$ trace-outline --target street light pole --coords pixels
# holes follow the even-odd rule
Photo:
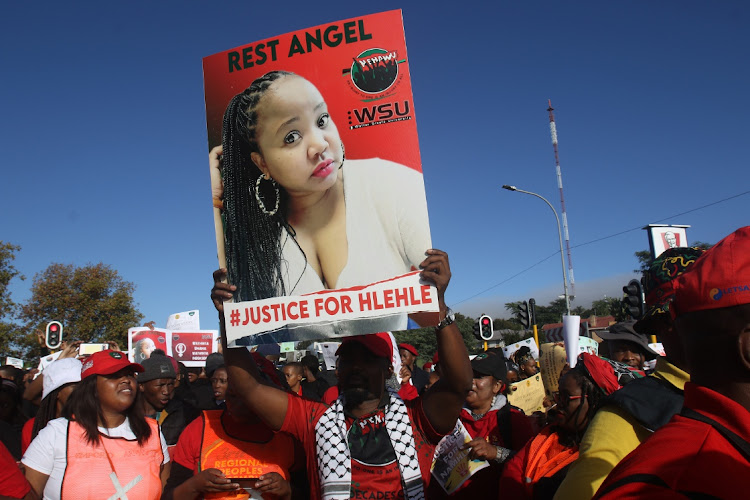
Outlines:
[[[562,234],[559,217],[553,205],[546,199],[539,194],[523,190],[511,185],[503,185],[502,188],[510,191],[514,191],[534,196],[544,201],[550,208],[553,212],[555,216],[557,224],[559,239],[562,268],[564,288],[564,293],[567,315],[570,316],[570,302],[568,290],[568,284],[565,263],[563,247]]]

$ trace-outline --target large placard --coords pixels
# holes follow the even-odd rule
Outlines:
[[[244,45],[203,59],[209,154],[219,265],[228,269],[228,281],[237,287],[233,308],[251,312],[259,300],[265,306],[283,308],[290,296],[297,305],[312,293],[333,290],[353,290],[403,276],[417,269],[431,243],[408,62],[401,11],[395,10],[313,27]],[[312,338],[322,339],[406,328],[408,313],[438,311],[437,301],[402,301],[380,311],[341,307],[336,314],[310,314],[300,321],[301,311],[278,321],[250,322],[239,325],[226,314],[228,343],[245,345]],[[424,283],[411,276],[405,281],[410,296],[421,296]]]

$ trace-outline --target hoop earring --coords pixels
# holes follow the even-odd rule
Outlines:
[[[279,209],[280,199],[280,194],[278,184],[274,179],[270,178],[268,180],[271,184],[275,192],[275,205],[273,210],[268,210],[260,194],[260,186],[263,179],[264,181],[264,176],[260,175],[256,180],[254,190],[251,188],[253,191],[258,204],[264,214],[271,216],[275,215]]]

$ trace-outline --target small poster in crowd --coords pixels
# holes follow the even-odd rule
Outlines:
[[[528,416],[537,411],[545,411],[543,403],[545,396],[545,389],[541,374],[538,374],[510,385],[511,390],[507,400],[513,405],[523,410]]]
[[[20,369],[23,369],[23,364],[24,364],[23,360],[18,358],[7,356],[6,358],[5,365],[9,365],[14,366]]]
[[[558,383],[561,372],[567,362],[567,356],[564,342],[554,342],[541,344],[540,359],[539,357],[540,370],[546,394],[549,396],[558,391]],[[598,355],[598,344],[594,339],[584,336],[580,336],[578,340],[578,354],[588,352],[589,354]]]
[[[326,370],[334,370],[336,367],[336,352],[341,344],[340,342],[325,342],[319,344],[322,352],[324,364]]]
[[[128,329],[128,358],[131,362],[140,363],[151,356],[151,353],[156,349],[162,349],[167,355],[172,352],[172,346],[171,331],[157,328],[153,329],[146,327],[136,327]]]
[[[539,358],[539,350],[535,341],[533,337],[531,337],[507,346],[502,349],[506,359],[510,359],[510,356],[515,353],[519,349],[524,346],[529,347],[531,354],[535,360]]]
[[[170,315],[167,320],[166,329],[174,331],[200,331],[200,327],[199,310],[190,310],[192,311],[183,312]]]
[[[174,359],[184,364],[188,367],[200,367],[205,366],[205,362],[208,355],[218,350],[217,336],[218,330],[200,330],[196,331],[171,331],[172,347],[172,353],[166,352],[174,357]]]
[[[467,457],[471,449],[461,449],[464,445],[473,439],[459,419],[456,425],[451,433],[443,437],[436,447],[431,468],[433,477],[448,495],[459,489],[462,484],[479,470],[489,467],[489,463],[485,460],[471,460]]]
[[[228,269],[227,281],[236,286],[235,303],[224,304],[228,346],[265,344],[299,340],[334,339],[345,336],[406,329],[409,313],[438,312],[436,289],[420,279],[418,270],[431,241],[410,76],[401,10],[395,10],[324,24],[253,42],[204,58],[203,65],[210,172],[219,265]],[[326,235],[318,237],[312,220],[327,220]],[[421,317],[424,327],[438,323],[436,313]],[[332,202],[314,205],[314,213],[307,202],[323,195]]]

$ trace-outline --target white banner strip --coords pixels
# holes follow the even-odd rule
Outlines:
[[[240,339],[245,339],[240,345],[307,339],[306,329],[312,325],[334,325],[327,334],[325,329],[308,328],[324,338],[383,331],[379,329],[367,331],[367,327],[357,321],[357,328],[341,330],[334,326],[339,323],[352,325],[354,320],[398,317],[405,314],[420,312],[437,312],[439,308],[436,288],[420,279],[418,270],[398,277],[365,286],[336,290],[325,290],[301,296],[286,296],[254,301],[235,303],[228,302],[224,304],[227,339],[230,346]],[[381,327],[383,322],[372,322],[373,327]]]

